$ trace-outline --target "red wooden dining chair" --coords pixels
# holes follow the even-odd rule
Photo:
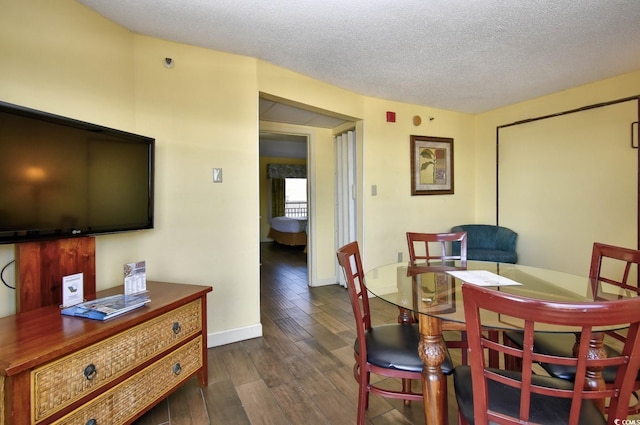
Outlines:
[[[406,232],[410,260],[413,265],[417,264],[419,260],[425,260],[426,265],[430,265],[435,262],[438,265],[445,265],[456,260],[460,261],[460,267],[467,267],[467,236],[466,232],[443,233],[426,233]],[[452,255],[451,243],[459,242],[461,247],[459,255]],[[434,245],[438,246],[439,249],[434,253]]]
[[[420,380],[423,364],[418,354],[418,345],[420,338],[419,330],[417,324],[391,324],[371,326],[371,315],[359,248],[357,242],[352,242],[340,248],[337,252],[338,261],[345,274],[349,296],[356,322],[357,338],[354,345],[354,376],[359,385],[357,425],[365,424],[365,411],[368,406],[369,394],[373,393],[384,397],[402,399],[406,402],[413,400],[422,400],[422,394],[413,392],[411,388],[411,380]],[[371,384],[370,379],[371,373],[386,377],[402,379],[402,390],[398,391]],[[452,373],[453,367],[450,357],[447,355],[442,367],[443,374],[448,375]],[[446,393],[446,379],[444,389]]]
[[[462,289],[470,352],[470,366],[457,366],[454,371],[455,392],[459,408],[461,423],[473,423],[477,425],[492,423],[509,424],[531,423],[548,425],[557,424],[583,425],[598,424],[618,424],[628,416],[627,405],[631,396],[640,364],[640,297],[622,300],[581,303],[543,301],[509,294],[504,292],[464,283]],[[580,330],[576,357],[567,357],[541,354],[533,350],[535,325],[545,323],[554,326],[574,326]],[[482,331],[488,317],[499,313],[501,319],[510,323],[522,323],[523,346],[518,348],[490,340],[483,335]],[[627,338],[621,351],[616,355],[602,359],[592,355],[590,340],[597,341],[598,329],[611,326],[628,327]],[[473,355],[487,348],[516,357],[522,362],[522,371],[516,371],[488,368],[484,355]],[[538,363],[555,364],[574,367],[576,371],[575,380],[571,381],[533,373],[533,366]],[[604,366],[616,368],[613,386],[585,389],[585,380],[593,370]],[[607,419],[600,407],[606,398],[610,401]]]
[[[637,278],[633,284],[629,281],[632,266],[636,266],[636,277],[638,271],[637,266],[640,262],[640,250],[636,250],[599,243],[594,243],[592,253],[589,276],[594,286],[594,293],[597,299],[599,282],[605,282],[625,290],[640,293]],[[569,357],[573,356],[573,349],[576,338],[574,334],[558,333],[535,333],[534,349],[541,353]],[[561,365],[541,363],[542,367],[552,376],[571,381],[575,380],[576,370],[572,365]],[[605,333],[612,339],[606,338],[604,348],[608,356],[613,356],[619,354],[619,345],[624,344],[626,336],[624,332],[612,332]],[[633,403],[629,407],[628,415],[634,415],[640,413],[640,374],[634,385]],[[616,369],[612,367],[608,367],[603,370],[603,378],[607,386],[614,386]],[[521,333],[506,332],[505,337],[510,344],[517,347],[522,347],[522,337]],[[508,368],[518,370],[521,366],[511,358],[508,362]]]

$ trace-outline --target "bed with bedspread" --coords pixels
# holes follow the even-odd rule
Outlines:
[[[268,237],[281,244],[292,246],[299,246],[307,244],[307,217],[275,217],[271,219],[270,228],[268,235]]]

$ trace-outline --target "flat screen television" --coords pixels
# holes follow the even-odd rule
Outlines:
[[[154,228],[154,151],[155,139],[60,116],[0,101],[0,244],[101,234]]]

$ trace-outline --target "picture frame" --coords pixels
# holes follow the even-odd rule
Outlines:
[[[411,167],[411,196],[422,195],[454,194],[454,163],[453,138],[447,138],[426,136],[410,135]]]
[[[422,303],[420,310],[426,312],[436,314],[450,314],[456,312],[455,289],[455,279],[450,275],[443,271],[439,272],[422,274],[418,273],[412,276],[413,285],[416,299],[415,302]]]

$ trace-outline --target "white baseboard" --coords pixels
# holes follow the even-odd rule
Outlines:
[[[330,285],[336,284],[337,280],[335,276],[331,277],[317,280],[312,286],[315,287]]]
[[[262,330],[262,326],[259,322],[258,324],[242,328],[239,328],[216,333],[208,333],[207,338],[207,348],[211,348],[245,340],[260,337],[263,335]]]

